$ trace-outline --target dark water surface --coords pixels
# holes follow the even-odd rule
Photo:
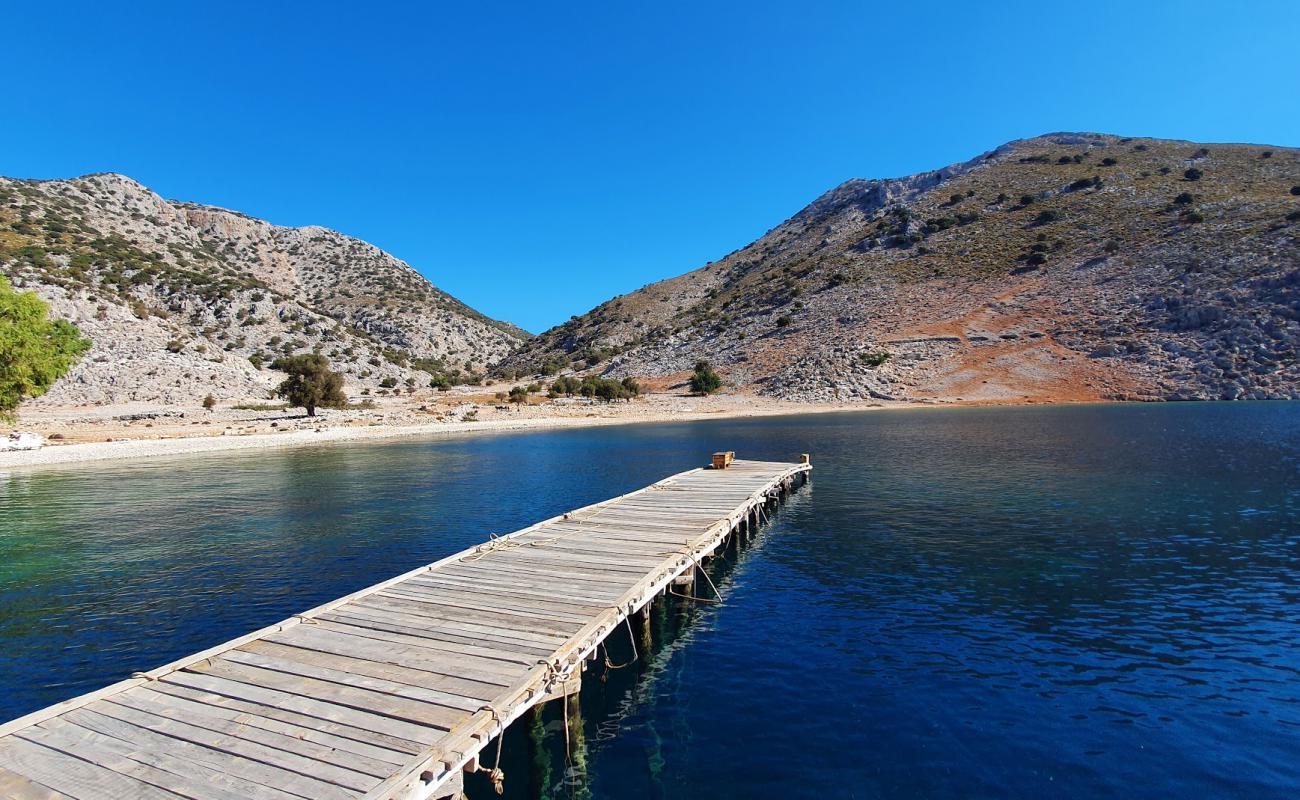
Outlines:
[[[623,492],[700,463],[715,448],[768,459],[813,453],[814,476],[734,565],[719,572],[727,603],[678,613],[681,624],[632,670],[585,696],[584,785],[544,793],[608,798],[1145,797],[1294,797],[1300,795],[1300,403],[1251,403],[909,411],[624,427],[247,453],[7,475],[0,479],[0,721],[217,643],[553,513]],[[509,741],[508,796],[525,797],[539,790],[520,776],[518,739]]]

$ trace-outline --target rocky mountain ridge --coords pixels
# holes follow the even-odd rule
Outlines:
[[[132,179],[116,174],[96,174],[70,180],[36,181],[0,178],[0,271],[21,288],[32,289],[52,304],[54,313],[77,324],[95,343],[90,353],[38,403],[71,404],[142,402],[189,403],[210,393],[223,400],[264,398],[281,376],[266,368],[277,356],[303,352],[323,352],[347,378],[351,391],[362,393],[395,391],[429,384],[428,368],[481,372],[502,359],[528,335],[516,327],[487,318],[437,288],[404,262],[360,240],[321,227],[285,228],[226,209],[164,199]]]
[[[897,180],[851,180],[828,192],[757,241],[702,268],[616,298],[524,344],[503,366],[524,373],[568,364],[613,376],[631,375],[681,382],[697,359],[710,359],[736,389],[807,401],[906,400],[1011,402],[1118,399],[1222,399],[1300,397],[1300,150],[1256,145],[1217,145],[1062,132],[1010,143],[962,164]]]

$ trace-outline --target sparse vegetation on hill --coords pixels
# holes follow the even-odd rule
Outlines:
[[[1300,214],[1291,189],[1300,187],[1300,151],[1275,147],[1212,145],[1089,134],[1053,134],[1006,145],[962,164],[897,180],[851,180],[827,193],[757,241],[695,271],[614,299],[527,342],[502,365],[506,369],[606,354],[594,369],[605,375],[682,376],[701,355],[725,368],[736,387],[802,400],[1197,398],[1285,397],[1300,394],[1296,300],[1300,287]],[[877,365],[868,355],[888,351],[891,358]]]
[[[324,228],[283,228],[227,210],[165,200],[122,175],[100,174],[64,181],[0,180],[0,273],[50,302],[58,315],[74,320],[96,343],[95,349],[48,398],[65,402],[117,402],[148,399],[192,404],[211,391],[218,399],[264,396],[275,378],[263,369],[278,356],[311,353],[327,356],[349,382],[375,390],[384,379],[422,384],[430,379],[414,372],[430,362],[456,365],[440,369],[454,383],[453,374],[481,374],[528,335],[513,326],[489,319],[437,289],[407,265],[370,245]]]

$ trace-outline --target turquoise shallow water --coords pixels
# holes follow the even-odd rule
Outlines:
[[[701,462],[712,449],[736,449],[742,457],[787,458],[811,451],[816,473],[751,547],[717,572],[728,601],[719,607],[662,610],[653,654],[583,693],[582,780],[529,761],[523,726],[508,739],[507,795],[628,798],[835,797],[1294,797],[1300,788],[1300,403],[1253,403],[914,411],[638,426],[225,455],[6,476],[0,483],[0,716],[7,719],[231,637],[531,521],[639,486]],[[535,723],[553,751],[559,738],[554,714]]]

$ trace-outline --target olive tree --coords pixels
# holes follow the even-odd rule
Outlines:
[[[272,368],[285,372],[288,376],[275,390],[277,395],[284,399],[292,406],[305,408],[308,416],[315,416],[317,407],[340,407],[348,401],[343,391],[343,380],[341,375],[331,370],[329,362],[324,356],[317,354],[302,354],[278,359],[272,364]]]

